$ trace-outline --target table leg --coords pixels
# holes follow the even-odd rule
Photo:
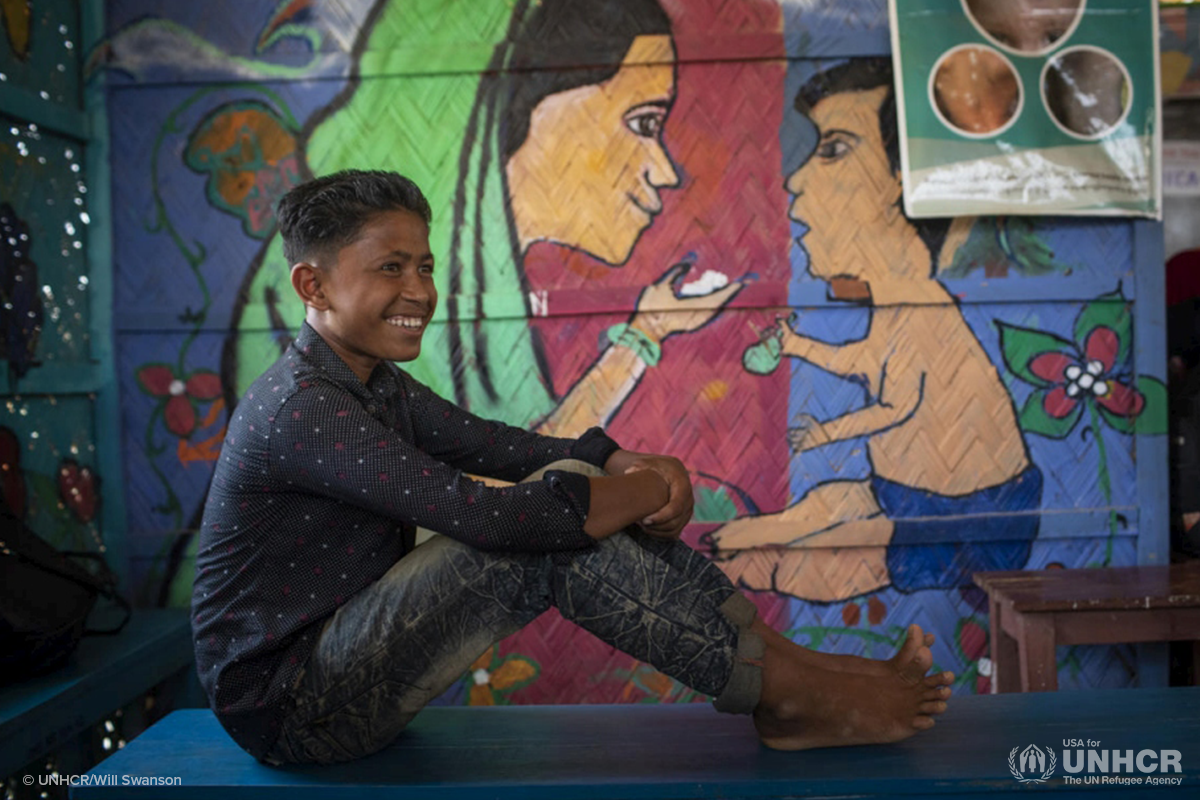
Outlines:
[[[1055,651],[1055,638],[1053,614],[1018,614],[1016,620],[1020,633],[1017,642],[1020,664],[1020,683],[1022,692],[1051,691],[1057,690],[1057,667]]]
[[[997,599],[989,595],[989,623],[990,655],[992,662],[991,693],[1008,693],[1021,691],[1020,670],[1017,643],[1004,629],[1003,606]]]

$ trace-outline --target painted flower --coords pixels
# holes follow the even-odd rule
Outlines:
[[[1130,370],[1130,349],[1132,337],[1132,320],[1128,304],[1118,291],[1087,304],[1076,319],[1073,342],[1047,332],[998,323],[1004,362],[1015,375],[1035,387],[1019,413],[1022,429],[1052,438],[1063,438],[1070,432],[1089,407],[1114,429],[1126,433],[1166,433],[1166,390],[1161,381],[1145,375],[1134,378]]]
[[[653,666],[630,658],[631,668],[616,668],[592,681],[614,679],[622,683],[621,691],[615,699],[605,702],[636,702],[644,704],[667,703],[687,703],[703,700],[706,696],[657,670]]]
[[[60,464],[57,478],[59,497],[63,503],[80,522],[88,523],[95,517],[99,500],[98,486],[99,479],[88,465],[81,466],[74,459],[66,459]]]
[[[531,684],[540,675],[540,667],[534,661],[523,655],[511,654],[501,657],[498,652],[497,648],[493,645],[470,666],[467,679],[470,684],[468,704],[473,706],[503,704],[510,693]]]
[[[259,101],[242,101],[221,106],[208,115],[192,132],[184,156],[186,165],[197,173],[208,174],[207,194],[210,202],[219,209],[241,218],[245,232],[260,239],[270,235],[274,225],[273,207],[276,201],[300,180],[294,123],[283,119],[271,108]]]
[[[206,370],[196,370],[186,376],[180,376],[167,364],[147,364],[137,370],[137,379],[143,390],[150,395],[161,399],[164,418],[168,430],[180,437],[189,437],[196,427],[197,419],[196,402],[216,400],[221,394],[220,378],[216,373]]]
[[[988,631],[983,625],[971,618],[962,618],[958,623],[955,638],[955,643],[964,662],[969,665],[963,677],[964,681],[970,681],[973,672],[975,693],[980,694],[990,693],[993,665],[988,655],[990,647]]]

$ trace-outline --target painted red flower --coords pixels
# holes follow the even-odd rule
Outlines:
[[[998,322],[1004,363],[1014,374],[1035,388],[1018,413],[1023,430],[1052,438],[1064,438],[1073,430],[1087,409],[1121,433],[1157,434],[1166,432],[1166,391],[1163,382],[1148,375],[1133,376],[1131,366],[1132,320],[1127,301],[1118,292],[1104,295],[1085,305],[1076,319],[1072,341],[1051,333]]]
[[[60,498],[77,519],[85,523],[90,522],[95,516],[99,500],[98,487],[99,480],[90,467],[80,465],[72,459],[66,459],[60,465],[57,480]]]
[[[1139,415],[1145,405],[1145,397],[1122,379],[1113,375],[1119,344],[1117,333],[1110,328],[1101,326],[1093,329],[1088,335],[1081,354],[1058,352],[1044,352],[1034,357],[1029,363],[1029,371],[1052,387],[1043,398],[1043,407],[1047,414],[1056,419],[1062,419],[1071,415],[1079,404],[1090,397],[1111,413],[1127,418]]]
[[[221,395],[220,379],[216,373],[206,370],[197,370],[186,376],[180,376],[167,364],[146,364],[137,371],[137,379],[143,390],[152,396],[162,399],[164,420],[168,430],[181,437],[188,437],[195,430],[197,420],[196,401],[212,401]]]

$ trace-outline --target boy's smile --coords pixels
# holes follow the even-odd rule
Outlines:
[[[362,228],[357,238],[337,252],[335,258],[320,257],[314,265],[298,264],[293,269],[293,282],[308,307],[307,320],[365,384],[380,360],[411,361],[420,355],[422,336],[435,310],[437,298],[426,223],[415,213],[399,210],[377,213]]]

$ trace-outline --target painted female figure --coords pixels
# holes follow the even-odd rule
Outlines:
[[[663,207],[660,192],[681,182],[662,140],[662,128],[674,100],[675,72],[670,22],[655,0],[606,0],[585,5],[561,0],[507,4],[449,10],[440,2],[380,3],[356,48],[358,71],[341,96],[310,123],[304,135],[307,171],[314,176],[350,167],[394,169],[410,176],[425,189],[435,213],[430,245],[439,261],[438,289],[448,300],[426,339],[424,358],[408,366],[415,377],[478,414],[568,437],[611,418],[661,353],[662,339],[704,326],[741,287],[736,281],[703,296],[677,296],[677,269],[643,290],[629,323],[610,329],[609,341],[584,376],[561,396],[555,392],[539,335],[527,322],[539,309],[529,291],[521,261],[534,242],[546,241],[581,250],[616,268],[627,261],[637,241]],[[273,242],[248,278],[238,317],[238,341],[226,354],[227,383],[239,392],[274,355],[275,341],[286,341],[303,316],[300,303],[290,301],[286,263]],[[444,38],[446,25],[457,25],[460,41],[478,40],[481,31],[496,43],[493,48],[457,48],[452,74],[418,43],[436,29]]]

